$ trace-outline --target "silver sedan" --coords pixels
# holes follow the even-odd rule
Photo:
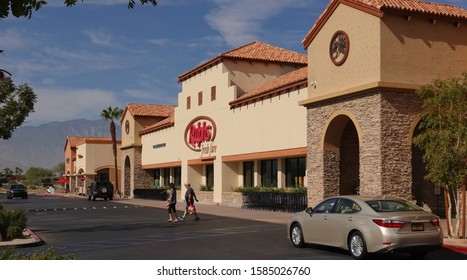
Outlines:
[[[296,247],[302,247],[307,243],[337,247],[348,250],[354,259],[364,259],[371,253],[407,252],[418,258],[422,257],[430,251],[439,249],[443,244],[443,234],[438,216],[425,211],[419,207],[405,200],[394,197],[382,196],[364,196],[351,195],[330,197],[313,208],[308,208],[304,211],[294,214],[288,224],[287,233],[288,237]]]

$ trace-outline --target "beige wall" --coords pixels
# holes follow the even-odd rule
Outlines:
[[[81,159],[78,155],[76,161],[76,167],[77,171],[83,169],[85,174],[89,174],[96,173],[96,171],[105,168],[114,168],[114,160],[112,148],[112,144],[101,144],[85,143],[77,146],[77,154],[82,155]],[[120,145],[117,145],[117,158],[120,158]],[[119,169],[120,167],[120,159],[117,162]]]
[[[122,130],[122,147],[125,147],[135,145],[141,145],[141,141],[139,135],[139,131],[137,127],[136,122],[131,113],[127,112],[125,115],[121,124]],[[125,125],[126,121],[129,121],[130,127],[128,135],[125,130]]]
[[[211,144],[217,147],[214,160],[208,163],[214,164],[214,201],[218,202],[222,201],[222,192],[229,191],[241,185],[239,174],[241,170],[240,162],[223,162],[222,157],[244,154],[253,154],[281,150],[306,147],[306,108],[298,106],[298,102],[308,96],[306,88],[283,94],[231,110],[228,102],[234,100],[237,93],[237,85],[230,86],[231,82],[248,89],[246,76],[241,70],[251,73],[258,73],[262,71],[269,74],[263,76],[254,74],[250,76],[252,84],[262,84],[288,71],[276,65],[266,65],[262,63],[249,63],[239,62],[235,64],[220,64],[187,80],[182,83],[182,91],[179,95],[179,105],[175,110],[175,126],[167,129],[150,133],[142,136],[143,151],[142,156],[142,164],[147,166],[168,163],[181,162],[182,168],[182,182],[189,181],[195,189],[206,183],[204,175],[204,162],[200,160],[201,152],[191,150],[185,143],[185,129],[192,120],[200,116],[207,116],[215,122],[217,130],[215,140]],[[211,86],[216,86],[216,101],[211,101]],[[201,90],[203,94],[203,104],[198,106],[198,94]],[[186,97],[191,95],[191,109],[186,109]],[[153,149],[154,145],[164,143],[166,147]],[[193,162],[200,161],[195,165],[189,165],[189,161]]]
[[[467,69],[467,28],[464,24],[458,27],[452,22],[437,20],[434,25],[429,19],[414,16],[409,21],[405,16],[386,13],[382,19],[356,9],[340,4],[313,40],[308,48],[309,75],[308,73],[309,91],[308,99],[302,102],[302,105],[377,87],[416,89],[436,78],[445,78],[459,75]],[[329,52],[330,39],[337,30],[345,31],[349,35],[350,49],[348,57],[344,64],[340,66],[334,65],[330,59]]]
[[[434,79],[439,78],[446,78],[454,76],[459,76],[463,71],[467,71],[467,26],[461,24],[459,28],[450,22],[439,20],[434,23],[426,18],[414,17],[409,21],[405,17],[398,15],[392,15],[388,14],[382,20],[381,30],[382,42],[381,47],[382,51],[381,68],[381,81],[391,83],[412,84],[416,87],[429,83]]]
[[[379,18],[347,6],[340,4],[310,45],[308,49],[308,69],[309,96],[310,98],[345,90],[354,87],[380,80],[380,48],[381,44],[380,35],[380,23]],[[344,64],[340,66],[336,66],[330,59],[329,48],[330,42],[334,33],[340,29],[348,34],[350,43],[350,49],[348,57]],[[312,82],[316,82],[316,86],[313,86]]]

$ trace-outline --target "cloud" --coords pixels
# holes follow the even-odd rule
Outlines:
[[[279,14],[285,9],[302,7],[310,4],[310,1],[294,0],[239,0],[235,1],[225,0],[211,0],[217,6],[204,17],[210,27],[218,31],[222,36],[227,44],[234,47],[245,44],[258,39],[263,28],[262,24],[268,19]]]
[[[83,31],[83,34],[89,38],[93,44],[95,44],[101,46],[111,46],[112,44],[112,35],[107,30],[101,29],[99,30],[89,30]]]
[[[164,46],[168,44],[169,42],[169,40],[167,39],[162,38],[158,39],[151,39],[146,41],[149,42],[151,44],[158,46]]]
[[[35,88],[34,90],[38,97],[38,100],[35,106],[35,112],[28,117],[25,124],[30,125],[36,125],[47,122],[54,121],[61,121],[84,118],[89,119],[98,119],[103,108],[110,106],[117,106],[122,107],[114,96],[113,92],[97,89],[76,89],[72,90],[68,89],[48,88]]]

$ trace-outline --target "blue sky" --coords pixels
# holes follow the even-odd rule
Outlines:
[[[303,53],[302,39],[329,2],[328,0],[159,0],[157,7],[137,5],[132,11],[127,9],[128,0],[86,0],[71,8],[66,8],[61,0],[48,0],[49,4],[33,14],[31,19],[9,17],[0,21],[0,49],[4,50],[5,55],[0,56],[0,68],[10,71],[17,85],[26,83],[32,87],[38,96],[36,108],[24,125],[37,125],[47,122],[84,118],[89,119],[99,119],[101,110],[109,106],[124,108],[127,103],[177,104],[177,96],[182,87],[177,82],[178,76],[203,62],[221,53],[255,40]],[[467,9],[467,0],[438,0],[439,3],[451,3]]]

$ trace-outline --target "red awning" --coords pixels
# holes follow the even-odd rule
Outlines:
[[[58,183],[68,183],[69,182],[69,178],[61,178],[55,181]]]

